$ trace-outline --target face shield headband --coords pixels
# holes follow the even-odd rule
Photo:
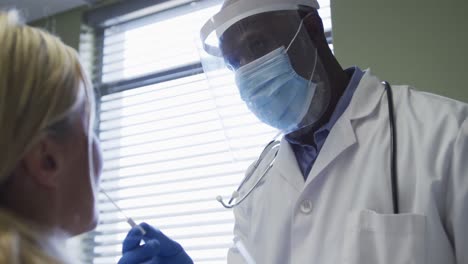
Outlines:
[[[221,57],[222,55],[219,47],[215,44],[206,42],[210,38],[215,31],[218,39],[229,27],[243,19],[257,14],[275,11],[297,10],[302,6],[312,7],[319,10],[320,6],[316,0],[292,0],[288,1],[282,0],[239,0],[223,7],[221,11],[208,20],[203,26],[200,32],[200,36],[203,48],[207,53],[213,56]]]

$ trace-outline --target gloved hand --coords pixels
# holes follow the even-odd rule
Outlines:
[[[193,264],[193,262],[180,245],[166,236],[160,231],[145,223],[139,225],[147,232],[144,236],[138,227],[132,228],[123,242],[123,255],[117,264]],[[140,245],[141,240],[145,241],[144,245]]]

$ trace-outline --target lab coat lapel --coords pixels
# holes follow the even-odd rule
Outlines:
[[[342,153],[357,142],[356,139],[355,130],[352,124],[352,120],[363,118],[369,115],[379,102],[383,91],[383,88],[378,87],[381,85],[380,80],[371,74],[369,69],[367,70],[360,82],[347,109],[334,125],[329,134],[307,178],[306,185],[310,182],[328,166]]]
[[[307,183],[311,181],[330,164],[343,152],[352,145],[356,143],[356,139],[354,130],[350,123],[349,119],[340,118],[334,126],[330,132],[310,172],[307,179]]]
[[[294,152],[289,144],[284,137],[281,141],[280,148],[275,162],[275,166],[279,171],[281,176],[291,185],[298,191],[301,191],[304,185],[304,179],[301,172],[296,159]]]

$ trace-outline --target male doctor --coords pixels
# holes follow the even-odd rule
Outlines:
[[[356,67],[343,70],[329,48],[318,12],[319,4],[314,0],[226,0],[220,12],[207,22],[201,32],[203,40],[214,31],[219,39],[219,46],[203,45],[210,55],[221,57],[234,73],[240,94],[251,111],[262,121],[284,132],[279,148],[269,151],[254,173],[239,190],[239,197],[244,197],[275,157],[273,166],[249,196],[234,208],[235,220],[235,240],[241,243],[258,264],[342,263],[371,264],[435,264],[468,263],[468,105],[432,94],[417,91],[407,86],[386,85],[368,70],[364,71]],[[159,249],[146,254],[162,254],[168,245],[176,247],[178,259],[165,259],[157,263],[190,263],[190,259],[177,243],[160,234],[152,238]],[[245,263],[245,253],[234,247],[228,252],[228,263]],[[123,258],[139,249],[135,243],[134,247],[128,247]],[[137,231],[130,232],[128,242]]]

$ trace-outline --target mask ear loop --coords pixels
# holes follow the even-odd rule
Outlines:
[[[318,51],[316,47],[315,49],[315,60],[313,70],[311,73],[308,84],[308,86],[309,88],[311,83],[315,72],[318,60]]]
[[[298,28],[295,34],[289,44],[286,49],[286,53],[288,51],[291,46],[292,45],[299,34],[301,29],[302,29],[303,23],[303,19],[302,19]]]
[[[296,32],[286,49],[286,53],[287,52],[299,34],[301,29],[302,29],[303,23],[303,21],[311,15],[313,14],[311,13],[310,13],[305,16],[305,17],[301,19],[300,24]]]
[[[302,19],[301,20],[298,29],[286,49],[286,54],[292,45],[299,34],[303,26],[303,22],[307,17],[311,15],[312,14],[308,14]],[[308,81],[308,87],[310,87],[311,82],[316,69],[318,58],[318,51],[316,47],[315,48],[315,60],[313,70]]]
[[[312,82],[313,76],[314,76],[318,60],[318,50],[316,46],[315,49],[315,57],[314,66],[309,78],[307,85],[308,88],[310,88]],[[291,41],[286,49],[286,54],[293,43],[296,39],[300,32],[302,28],[304,23],[302,22],[311,14],[307,14],[303,19],[301,19],[299,27]],[[312,89],[308,89],[310,94],[312,91]]]

